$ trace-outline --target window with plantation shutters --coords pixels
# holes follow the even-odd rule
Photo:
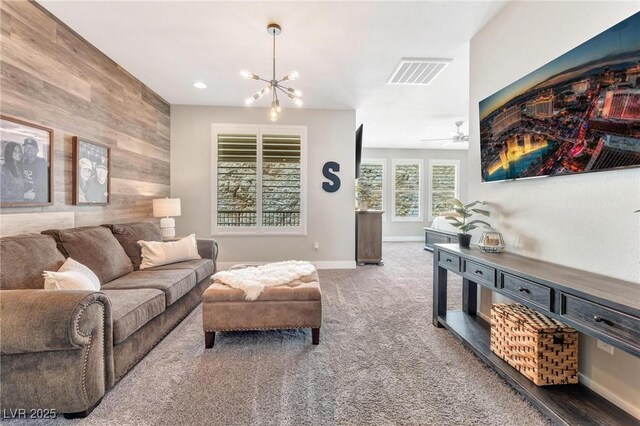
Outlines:
[[[430,220],[442,214],[451,210],[451,204],[446,201],[452,198],[459,198],[459,177],[459,160],[431,160],[429,164],[430,168],[429,174],[430,202]]]
[[[280,135],[264,134],[262,138],[262,224],[269,227],[300,226],[301,180],[301,137],[297,135]]]
[[[217,219],[217,227],[257,227],[257,134],[236,134],[222,133],[217,136]]]
[[[290,126],[264,126],[212,125],[212,132],[212,200],[212,233],[217,234],[245,234],[249,233],[264,234],[304,234],[306,230],[305,222],[306,184],[305,154],[306,148],[306,128]]]
[[[394,160],[392,162],[392,183],[393,187],[392,202],[392,220],[397,222],[410,221],[422,221],[423,216],[422,203],[422,176],[423,160]]]
[[[361,206],[364,202],[369,210],[384,210],[384,190],[386,159],[363,159],[360,166],[360,175],[356,182],[356,205]]]

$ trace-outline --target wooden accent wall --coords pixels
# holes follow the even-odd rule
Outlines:
[[[44,218],[48,213],[73,212],[75,226],[126,222],[152,219],[152,199],[169,196],[170,174],[170,106],[167,102],[55,17],[35,2],[1,0],[0,5],[0,112],[54,129],[54,205],[46,207],[14,207],[0,209],[0,220],[10,220],[9,214],[35,213],[34,231],[39,231],[38,217]],[[72,139],[73,135],[108,145],[112,148],[112,203],[107,206],[72,206]],[[51,221],[43,220],[43,225]]]

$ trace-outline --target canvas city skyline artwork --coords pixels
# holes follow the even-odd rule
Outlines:
[[[571,174],[640,166],[640,12],[632,16],[589,40],[480,102],[480,119],[482,179],[486,182],[535,177]]]

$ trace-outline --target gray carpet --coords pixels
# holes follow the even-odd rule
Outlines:
[[[320,270],[324,315],[320,346],[311,346],[310,330],[230,333],[218,333],[213,350],[204,350],[200,306],[112,389],[88,418],[72,422],[79,424],[145,425],[176,424],[261,425],[536,425],[548,423],[540,413],[517,395],[508,385],[464,347],[448,332],[431,326],[431,253],[423,251],[421,243],[384,243],[385,267],[367,266],[351,270]],[[450,305],[460,305],[460,281],[450,291]]]

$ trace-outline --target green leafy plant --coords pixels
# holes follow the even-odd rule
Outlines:
[[[490,224],[482,220],[473,218],[476,214],[488,217],[490,216],[490,211],[473,207],[479,204],[484,205],[486,204],[481,201],[475,201],[465,205],[459,200],[455,198],[447,200],[453,210],[460,215],[460,217],[452,216],[446,216],[445,218],[454,226],[462,231],[462,234],[466,234],[470,231],[477,228],[480,225],[490,228]]]

